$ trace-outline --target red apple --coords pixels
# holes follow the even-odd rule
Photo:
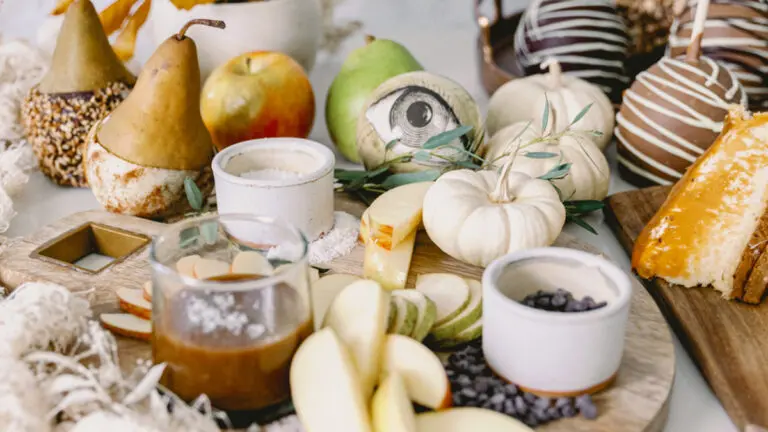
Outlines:
[[[257,51],[240,55],[215,69],[205,82],[202,93],[201,111],[204,122],[219,150],[236,143],[250,139],[270,137],[308,137],[313,124],[315,113],[315,103],[313,91],[306,73],[296,61],[281,52]]]

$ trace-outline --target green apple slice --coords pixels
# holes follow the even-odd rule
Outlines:
[[[478,319],[474,324],[454,336],[450,338],[440,340],[434,339],[430,339],[433,344],[434,348],[441,350],[451,349],[470,342],[482,336],[482,319]]]
[[[333,330],[326,328],[315,333],[306,339],[300,346],[293,358],[290,369],[290,384],[292,400],[297,414],[305,429],[311,431],[328,431],[371,432],[367,400],[363,394],[361,382],[350,353]]]
[[[471,431],[494,432],[533,432],[533,430],[521,422],[509,416],[488,409],[469,407],[463,407],[434,412],[428,412],[417,415],[416,424],[418,432],[466,432]]]
[[[437,310],[434,302],[427,297],[422,293],[413,289],[407,289],[403,290],[395,290],[390,293],[395,297],[401,297],[413,304],[418,308],[418,318],[413,330],[408,336],[420,342],[428,335],[433,326],[436,319]]]
[[[430,333],[436,340],[449,339],[455,336],[475,323],[479,320],[482,314],[482,286],[480,281],[465,279],[469,288],[470,294],[470,301],[463,311],[452,319],[440,325],[433,327]]]
[[[438,326],[452,319],[461,313],[470,301],[470,291],[467,282],[459,276],[444,273],[420,274],[416,282],[416,290],[424,294],[435,303],[437,312],[435,323]]]
[[[327,312],[325,319],[325,326],[332,328],[350,352],[359,373],[363,392],[367,401],[372,394],[380,372],[380,364],[381,352],[386,332],[390,302],[390,295],[376,282],[368,280],[360,280],[347,286],[336,296]]]
[[[315,330],[321,329],[323,321],[328,309],[336,296],[347,286],[361,279],[357,276],[346,274],[332,274],[322,277],[311,285],[312,300],[313,306],[313,313],[315,325]]]
[[[403,378],[396,372],[391,372],[378,388],[375,393],[372,402],[372,415],[374,430],[376,432],[416,432],[415,415],[411,401],[408,397]]]
[[[394,322],[388,333],[393,334],[408,335],[412,332],[416,325],[418,317],[418,309],[416,305],[401,297],[392,297],[391,299],[392,305],[396,311],[396,314]]]

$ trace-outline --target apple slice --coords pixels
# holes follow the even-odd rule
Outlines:
[[[142,293],[143,298],[151,303],[152,299],[152,281],[150,280],[151,281],[146,281],[143,286]]]
[[[434,324],[436,317],[436,308],[435,303],[419,291],[412,289],[407,289],[403,290],[397,290],[392,292],[393,298],[400,297],[404,298],[417,307],[418,313],[418,317],[415,325],[409,336],[417,341],[421,341],[428,335]]]
[[[408,397],[404,382],[401,376],[396,372],[391,372],[384,380],[375,393],[372,402],[372,414],[374,430],[377,432],[416,432],[415,415],[410,399]]]
[[[346,274],[331,274],[323,277],[313,284],[311,288],[314,320],[316,330],[322,327],[322,324],[327,311],[336,296],[347,286],[362,279],[357,276]]]
[[[409,337],[400,335],[388,335],[384,344],[384,351],[382,363],[382,379],[386,379],[387,375],[392,372],[397,372],[403,377],[409,397],[417,403],[431,409],[444,409],[451,405],[452,398],[449,381],[444,368],[439,358],[429,348]]]
[[[203,280],[230,274],[230,265],[226,262],[210,259],[199,258],[194,263],[194,277]]]
[[[415,327],[418,319],[418,308],[403,297],[391,297],[391,305],[395,310],[395,320],[387,330],[387,333],[409,336]]]
[[[482,323],[482,319],[478,319],[476,322],[466,329],[451,337],[444,339],[429,339],[429,344],[438,350],[449,350],[470,342],[481,337],[483,328]]]
[[[237,254],[233,260],[231,265],[230,272],[233,274],[252,274],[266,276],[273,274],[274,270],[268,259],[258,252],[254,251],[242,251]]]
[[[450,339],[477,322],[480,318],[482,314],[482,284],[476,280],[465,279],[470,291],[470,301],[466,307],[456,316],[450,320],[433,328],[430,332],[431,336],[438,340],[445,339]]]
[[[367,210],[365,223],[369,232],[369,239],[386,250],[391,250],[402,242],[413,232],[417,231],[422,218],[422,207],[425,194],[434,182],[421,182],[403,185],[390,190],[379,196]]]
[[[420,274],[416,282],[416,290],[420,291],[435,303],[437,311],[435,325],[438,326],[449,321],[460,314],[470,301],[470,291],[467,282],[459,276],[444,273]]]
[[[124,288],[119,288],[116,293],[119,301],[120,309],[136,316],[147,320],[151,319],[152,309],[152,304],[143,298],[143,290]]]
[[[371,396],[380,372],[381,351],[386,332],[390,303],[390,294],[383,290],[378,283],[368,280],[359,280],[347,286],[337,294],[328,310],[324,319],[324,325],[333,329],[351,353],[354,362],[359,373],[363,394],[367,400]]]
[[[387,250],[381,247],[372,241],[366,243],[363,267],[363,273],[364,277],[374,280],[380,283],[384,289],[389,290],[403,289],[406,283],[415,244],[416,232],[414,231],[392,250]]]
[[[372,432],[366,398],[363,393],[360,379],[350,353],[333,330],[326,328],[316,332],[305,340],[294,355],[290,369],[290,384],[292,400],[297,414],[305,430],[309,432]]]
[[[426,412],[416,416],[416,427],[419,432],[466,432],[471,431],[494,432],[532,432],[534,430],[512,417],[488,409],[469,407],[462,407],[436,412]]]
[[[147,341],[150,339],[152,331],[151,321],[143,319],[131,314],[125,313],[112,313],[110,314],[100,314],[100,320],[103,327],[115,334],[123,336]]]
[[[194,267],[196,262],[202,258],[198,255],[194,254],[182,258],[177,261],[176,266],[177,272],[183,275],[190,277],[195,277]]]

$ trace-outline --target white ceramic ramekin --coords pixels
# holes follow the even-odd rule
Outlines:
[[[220,214],[233,213],[269,216],[289,223],[301,230],[310,242],[331,229],[334,221],[334,181],[333,172],[335,158],[331,150],[319,143],[309,140],[297,138],[266,138],[247,141],[227,147],[215,156],[212,165],[214,176],[218,210]],[[239,176],[246,172],[260,169],[277,169],[298,173],[301,177],[288,179],[251,179]]]
[[[628,275],[615,265],[600,256],[572,249],[551,247],[527,250],[502,257],[491,263],[483,273],[483,350],[487,363],[499,375],[528,391],[548,396],[572,396],[599,391],[610,385],[618,371],[622,356],[632,288]],[[573,313],[550,312],[531,308],[520,303],[525,296],[541,290],[554,291],[558,288],[568,289],[577,300],[589,295],[598,302],[606,301],[608,305],[592,311]]]

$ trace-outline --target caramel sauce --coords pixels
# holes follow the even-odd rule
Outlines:
[[[153,358],[155,363],[166,362],[167,366],[161,383],[186,401],[192,401],[201,394],[207,394],[214,407],[227,411],[246,411],[263,409],[288,399],[290,395],[289,371],[292,358],[301,343],[313,330],[311,315],[304,305],[299,293],[283,282],[271,288],[241,292],[204,292],[184,290],[167,301],[162,312],[155,320],[155,330],[153,334]],[[208,280],[224,282],[237,282],[260,279],[260,276],[236,274],[216,277]]]

